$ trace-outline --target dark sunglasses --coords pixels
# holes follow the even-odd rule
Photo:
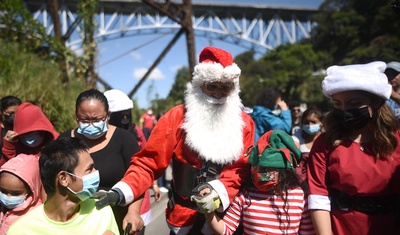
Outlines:
[[[217,84],[213,83],[204,83],[203,85],[204,89],[208,92],[216,92],[218,90],[222,91],[223,93],[228,94],[233,91],[234,87],[234,84],[232,83]]]

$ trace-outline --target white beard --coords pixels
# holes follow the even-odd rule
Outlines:
[[[239,89],[237,86],[231,95],[228,96],[226,101],[222,104],[212,104],[207,101],[208,96],[202,91],[200,86],[196,84],[188,83],[185,95],[185,103],[186,111],[184,121],[182,127],[186,132],[185,144],[194,150],[199,153],[200,157],[204,160],[219,164],[227,164],[231,163],[239,158],[243,152],[243,128],[245,124],[242,117],[242,104],[239,95]]]

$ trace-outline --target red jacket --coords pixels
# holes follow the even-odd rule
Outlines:
[[[186,133],[181,127],[184,121],[184,106],[180,105],[173,108],[160,119],[154,129],[144,149],[138,153],[134,155],[131,164],[124,177],[115,187],[123,191],[127,203],[131,202],[133,197],[137,197],[145,192],[151,185],[153,181],[161,176],[170,163],[171,159],[178,161],[196,168],[202,168],[203,161],[198,154],[185,144]],[[244,157],[244,153],[249,146],[253,145],[254,133],[254,125],[250,116],[242,111],[242,117],[245,124],[243,128],[243,152],[239,158],[235,161],[223,168],[219,177],[216,181],[228,195],[219,194],[222,204],[225,210],[236,195],[242,182],[246,178],[248,171],[248,165],[247,158]],[[173,210],[167,209],[167,221],[174,226],[178,227],[192,225],[196,219],[198,211],[176,204]],[[186,200],[191,200],[187,197]]]
[[[18,108],[15,115],[13,132],[14,131],[19,135],[34,131],[43,131],[47,133],[47,137],[39,147],[32,148],[25,145],[20,142],[19,138],[15,141],[11,142],[4,139],[4,142],[2,150],[3,154],[3,157],[0,161],[0,166],[10,159],[21,153],[34,155],[38,155],[43,147],[50,141],[55,139],[60,135],[55,130],[53,125],[39,107],[32,104],[28,102],[23,102]]]

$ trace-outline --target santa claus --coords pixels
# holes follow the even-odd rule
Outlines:
[[[241,70],[233,61],[231,54],[221,49],[213,47],[206,47],[200,52],[199,64],[195,66],[192,81],[188,83],[185,93],[185,103],[174,107],[159,119],[145,147],[142,151],[133,156],[130,167],[122,180],[115,185],[109,192],[105,192],[97,203],[98,207],[110,204],[126,205],[130,203],[146,191],[151,185],[154,180],[161,176],[172,161],[172,180],[166,217],[171,234],[213,234],[208,228],[202,215],[197,210],[197,205],[189,199],[193,195],[200,197],[204,203],[203,209],[207,211],[224,211],[238,192],[241,183],[245,180],[248,164],[245,154],[246,149],[253,144],[254,134],[254,125],[250,116],[242,111],[243,107],[239,95],[239,78]]]

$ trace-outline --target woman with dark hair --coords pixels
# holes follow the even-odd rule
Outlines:
[[[325,132],[316,139],[310,153],[309,160],[308,180],[309,192],[309,206],[317,234],[341,235],[356,234],[362,235],[373,234],[400,234],[398,205],[400,190],[399,184],[400,180],[400,138],[398,122],[385,102],[390,96],[392,89],[384,72],[387,64],[378,61],[373,63],[341,66],[332,66],[327,69],[327,74],[322,83],[322,90],[324,95],[331,98],[333,102],[333,110],[325,117],[324,124]]]
[[[1,97],[0,104],[1,110],[1,114],[2,120],[1,118],[2,128],[2,138],[4,138],[4,136],[8,130],[13,130],[14,119],[16,111],[18,107],[22,103],[20,99],[18,97],[12,96],[6,96],[2,98]]]
[[[249,154],[249,163],[251,163],[251,173],[252,183],[244,188],[236,197],[228,209],[223,219],[214,213],[206,213],[203,209],[203,204],[195,196],[191,197],[196,201],[199,210],[205,213],[206,220],[216,234],[234,234],[240,222],[243,224],[244,234],[267,234],[271,235],[292,234],[314,234],[312,226],[306,227],[302,226],[307,219],[311,223],[310,216],[307,209],[303,191],[300,186],[299,179],[294,169],[301,160],[301,153],[294,143],[291,137],[281,130],[271,130],[262,135]]]
[[[78,127],[72,130],[67,131],[61,134],[60,137],[77,137],[83,140],[88,145],[90,155],[94,162],[94,167],[99,171],[100,177],[100,182],[99,189],[104,190],[108,190],[123,177],[130,164],[131,159],[134,154],[140,150],[134,134],[126,130],[109,124],[110,113],[108,101],[105,95],[96,89],[91,89],[80,93],[76,100],[75,113]],[[129,206],[124,207],[118,206],[112,207],[121,235],[123,232],[123,220],[128,211]]]
[[[262,92],[258,98],[253,110],[251,116],[255,124],[256,131],[255,132],[255,143],[261,135],[270,130],[282,130],[286,132],[286,133],[290,133],[292,122],[291,113],[286,102],[282,99],[281,94],[277,89],[273,88],[268,88]]]
[[[8,131],[12,131],[14,126],[14,119],[16,111],[19,106],[22,102],[21,101],[18,97],[12,96],[6,96],[2,98],[1,98],[0,102],[1,130],[0,149],[2,149],[3,145],[3,140],[6,135]],[[1,150],[0,155],[2,158],[2,152]]]
[[[292,137],[297,147],[299,148],[303,155],[303,160],[300,164],[300,167],[296,169],[299,175],[302,183],[306,180],[307,170],[307,165],[309,153],[314,142],[317,138],[323,131],[323,123],[322,125],[323,118],[323,114],[321,110],[313,105],[306,109],[302,116],[300,123],[301,125],[300,130],[296,131]]]

